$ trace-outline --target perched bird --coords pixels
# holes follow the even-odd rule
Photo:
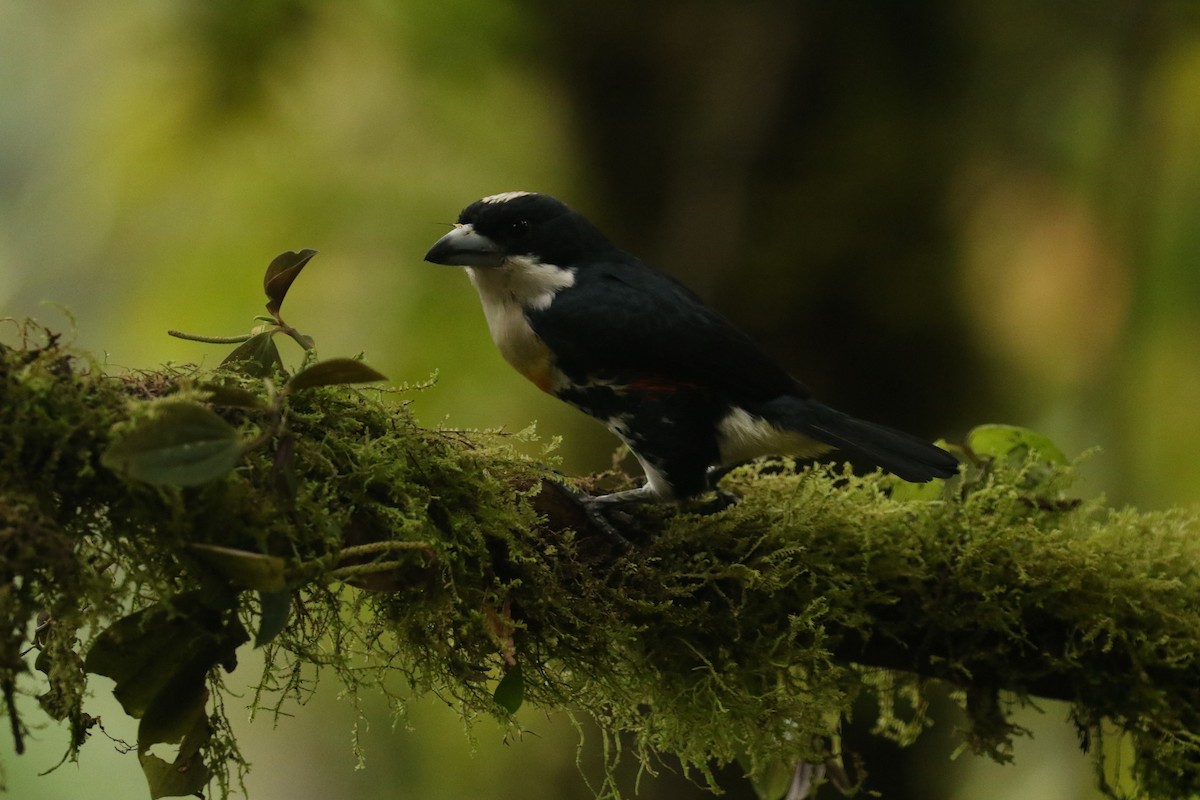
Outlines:
[[[438,240],[424,257],[430,263],[463,266],[479,294],[492,338],[505,359],[535,385],[601,421],[630,448],[645,472],[646,482],[640,488],[580,499],[595,525],[622,540],[605,511],[631,503],[676,501],[716,488],[714,478],[729,466],[764,455],[814,456],[836,448],[915,483],[954,475],[958,465],[953,455],[917,437],[847,415],[813,400],[811,393],[741,331],[680,283],[616,246],[584,217],[550,195],[510,191],[480,199],[463,209],[453,230]]]

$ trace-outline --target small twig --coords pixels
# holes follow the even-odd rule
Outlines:
[[[293,327],[285,324],[280,320],[281,331],[293,339],[305,352],[313,350],[315,345],[314,341],[311,337],[301,333]]]
[[[409,561],[396,559],[347,565],[323,572],[324,559],[298,564],[293,571],[295,575],[310,575],[323,574],[336,580],[343,580],[349,577],[387,571],[400,567],[409,565]],[[428,542],[418,541],[379,541],[347,547],[336,553],[336,560],[339,564],[349,559],[399,551],[416,551],[428,549],[432,546]]]
[[[410,562],[402,559],[383,561],[371,562],[338,568],[328,573],[328,577],[344,581],[348,579],[362,576],[387,572],[408,566]]]
[[[10,721],[10,728],[14,740],[15,750],[19,756],[25,752],[24,740],[24,727],[21,723],[15,703],[15,686],[11,680],[5,680],[3,684],[3,697]]]
[[[389,552],[402,551],[425,550],[430,548],[429,543],[421,541],[379,541],[345,548],[338,555],[338,560],[343,561],[347,559]],[[345,580],[366,575],[385,573],[402,567],[409,566],[410,562],[404,559],[394,559],[382,561],[372,561],[365,563],[348,565],[331,570],[328,575],[337,580]]]
[[[397,551],[430,549],[431,545],[426,541],[380,541],[343,548],[338,555],[339,561],[366,555]]]

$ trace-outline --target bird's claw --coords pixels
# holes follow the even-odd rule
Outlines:
[[[741,500],[740,495],[728,490],[717,488],[713,489],[716,499],[716,506],[715,511],[721,511],[738,504]]]
[[[617,528],[605,513],[605,509],[610,503],[602,502],[603,498],[594,497],[564,483],[562,486],[566,493],[576,504],[584,514],[592,525],[624,550],[632,549],[633,545]],[[628,515],[623,512],[618,512],[623,517],[625,522],[629,521]]]
[[[741,502],[741,497],[733,492],[717,488],[711,488],[712,497],[696,501],[690,508],[696,513],[706,515],[719,513]]]
[[[582,507],[590,522],[607,536],[623,550],[633,549],[633,544],[620,532],[604,512],[602,505],[583,500]],[[620,512],[622,516],[629,520],[628,515]]]
[[[737,465],[711,466],[706,472],[706,477],[709,489],[715,494],[716,501],[713,513],[724,510],[740,502],[741,497],[736,493],[720,488],[719,483],[723,477],[733,470]]]

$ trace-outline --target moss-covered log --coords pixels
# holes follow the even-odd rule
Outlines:
[[[521,703],[583,710],[642,755],[673,753],[704,776],[714,764],[739,760],[758,777],[789,763],[835,758],[837,724],[864,693],[878,699],[880,734],[908,742],[926,723],[921,696],[930,678],[961,686],[973,747],[1002,757],[1014,732],[1004,718],[1013,701],[1035,694],[1066,700],[1096,752],[1102,721],[1133,736],[1140,791],[1159,798],[1200,791],[1200,527],[1195,513],[1118,510],[1066,498],[1070,469],[1044,459],[995,453],[964,465],[964,477],[932,490],[915,490],[886,477],[772,463],[736,471],[726,481],[744,500],[730,509],[644,509],[627,526],[638,546],[625,552],[591,529],[548,469],[500,434],[421,429],[406,411],[403,394],[326,386],[356,372],[343,363],[308,375],[306,387],[224,371],[173,370],[108,377],[45,337],[0,350],[0,686],[18,751],[24,730],[11,701],[16,693],[40,691],[45,712],[70,724],[78,747],[90,730],[82,691],[87,670],[112,676],[125,709],[140,717],[139,747],[150,782],[169,794],[228,779],[229,734],[203,710],[239,646],[255,633],[269,655],[258,705],[285,703],[299,690],[301,673],[320,664],[356,690],[399,670],[415,688],[458,698],[465,714],[489,713],[506,720]],[[182,743],[168,780],[149,746],[162,741]]]

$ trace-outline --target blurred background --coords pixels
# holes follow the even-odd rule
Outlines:
[[[1009,422],[1041,429],[1072,455],[1096,445],[1083,491],[1150,508],[1200,500],[1200,4],[1192,0],[822,3],[791,0],[564,4],[533,0],[443,0],[439,3],[197,0],[76,5],[56,0],[5,0],[0,18],[0,315],[76,327],[75,342],[114,370],[196,361],[215,366],[227,349],[168,339],[169,327],[207,334],[239,334],[262,309],[261,272],[276,253],[310,246],[322,251],[289,294],[283,316],[316,339],[323,357],[359,354],[398,383],[439,378],[414,400],[424,424],[522,429],[535,419],[544,437],[563,435],[564,468],[580,473],[608,466],[615,443],[598,425],[539,393],[500,360],[462,271],[422,263],[422,254],[472,199],[515,188],[553,193],[588,215],[619,243],[679,277],[750,332],[831,405],[924,435],[956,438],[977,422]],[[358,771],[350,745],[355,714],[331,685],[292,718],[243,725],[252,798],[592,797],[575,764],[579,733],[568,718],[522,709],[528,736],[509,741],[487,720],[466,735],[456,714],[434,698],[413,698],[406,721],[394,728],[385,708],[367,708],[366,768]],[[966,756],[953,760],[949,723],[903,753],[851,732],[872,773],[867,785],[889,798],[1092,798],[1091,775],[1060,705],[1045,704],[1018,717],[1036,735],[1006,768]],[[137,762],[97,736],[77,765],[37,778],[60,758],[66,735],[47,727],[19,760],[6,736],[0,749],[13,798],[135,798],[145,792]],[[701,797],[665,765],[662,778],[641,780],[641,797]],[[586,737],[579,760],[595,780],[599,742]],[[732,798],[751,796],[731,769],[722,774]],[[252,663],[231,677],[235,690],[255,681]],[[110,706],[105,724],[120,735],[120,712]]]

